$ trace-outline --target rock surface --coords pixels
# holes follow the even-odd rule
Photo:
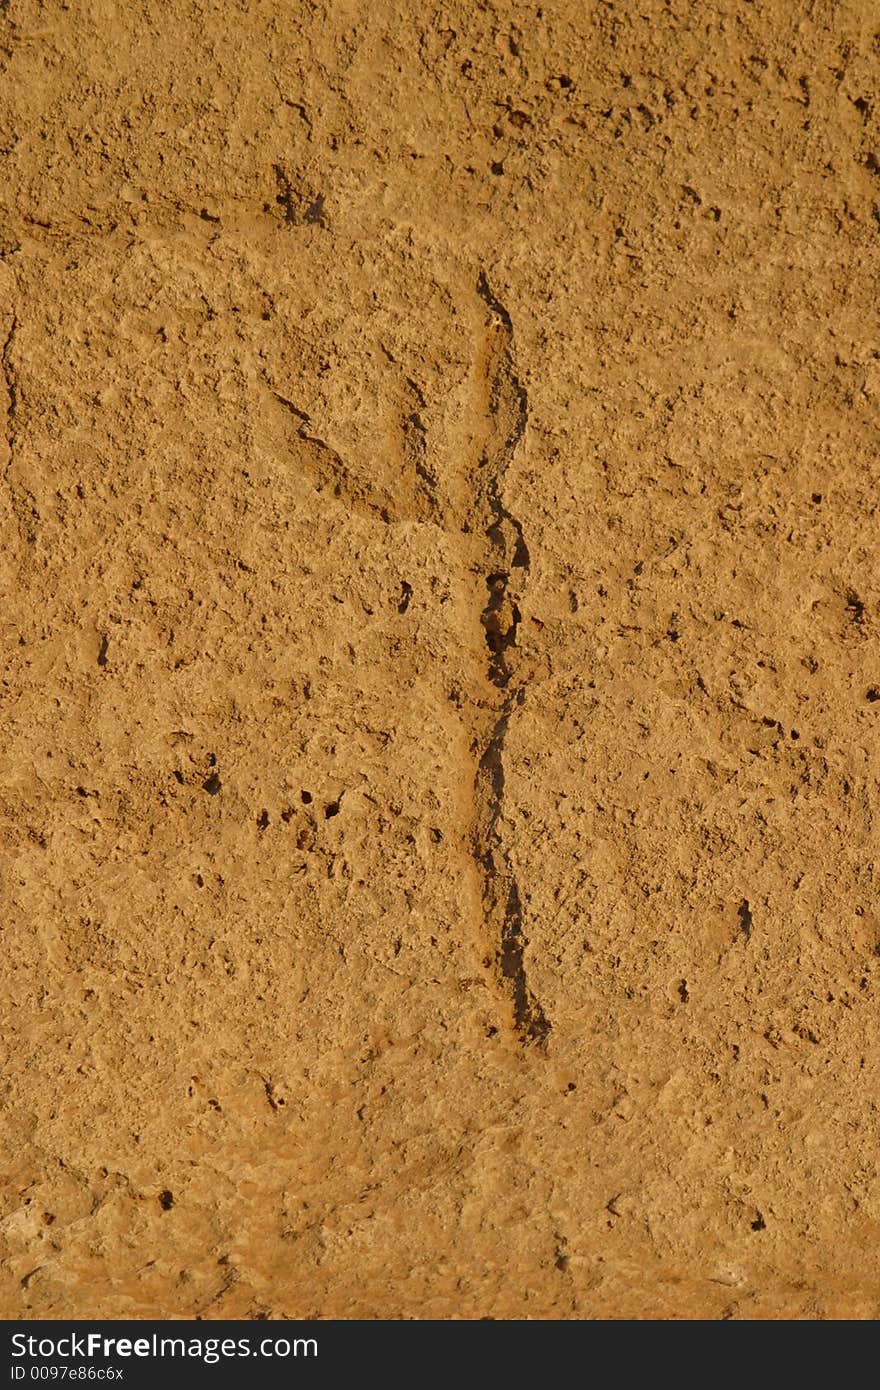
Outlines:
[[[880,697],[878,238],[880,234],[880,21],[863,0],[724,0],[232,3],[6,0],[0,7],[0,491],[2,622],[2,1313],[5,1317],[874,1318],[880,1315],[877,821]]]

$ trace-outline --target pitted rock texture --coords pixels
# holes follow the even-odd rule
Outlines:
[[[6,1317],[777,1319],[876,1318],[880,1312],[877,824],[880,702],[880,355],[876,290],[880,237],[880,20],[862,0],[642,0],[240,4],[9,0],[0,7],[0,419],[2,1073],[1,1312]]]

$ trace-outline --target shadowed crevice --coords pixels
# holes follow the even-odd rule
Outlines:
[[[544,1045],[552,1027],[527,980],[525,956],[527,946],[522,899],[512,860],[501,833],[505,793],[504,749],[511,715],[525,700],[525,687],[517,682],[516,654],[521,612],[516,600],[517,583],[529,572],[530,558],[521,522],[506,508],[503,498],[505,477],[514,454],[524,436],[528,421],[528,399],[515,368],[512,320],[492,291],[485,274],[481,272],[477,290],[494,319],[499,346],[490,361],[488,380],[489,408],[495,428],[495,440],[482,452],[476,477],[477,505],[484,519],[490,566],[485,578],[488,599],[480,616],[488,648],[488,677],[501,696],[496,719],[479,762],[476,784],[478,817],[475,856],[482,870],[484,911],[487,922],[496,928],[496,962],[511,1001],[515,1026],[521,1042]]]

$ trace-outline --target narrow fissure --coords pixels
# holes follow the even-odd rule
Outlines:
[[[488,544],[486,584],[487,598],[481,617],[488,651],[488,677],[500,696],[492,729],[480,759],[476,781],[477,817],[475,856],[482,870],[484,911],[487,922],[496,929],[496,962],[511,999],[516,1030],[522,1042],[543,1045],[552,1027],[529,985],[525,965],[526,939],[522,899],[512,860],[501,831],[505,793],[504,749],[511,715],[525,700],[525,687],[516,680],[516,646],[521,614],[517,600],[519,587],[529,570],[530,558],[521,523],[504,505],[504,479],[514,454],[525,433],[528,419],[528,397],[516,373],[511,316],[494,295],[483,272],[476,288],[493,317],[499,346],[491,357],[488,374],[489,409],[495,431],[480,458],[475,478],[476,501]]]
[[[11,362],[11,357],[14,340],[18,325],[17,316],[13,314],[8,332],[0,353],[0,362],[5,380],[7,395],[7,409],[6,432],[8,451],[7,467],[11,464],[14,449],[16,430],[16,417],[18,406],[18,388]]]

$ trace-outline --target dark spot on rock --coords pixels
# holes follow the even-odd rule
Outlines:
[[[221,790],[222,784],[221,780],[216,772],[212,772],[208,778],[203,783],[203,789],[210,795],[216,795]]]
[[[846,596],[846,606],[853,622],[859,624],[863,622],[865,610],[865,605],[853,589],[848,589]]]
[[[324,227],[326,224],[324,212],[325,199],[323,194],[319,194],[309,205],[306,210],[304,216],[304,221],[309,224]]]

